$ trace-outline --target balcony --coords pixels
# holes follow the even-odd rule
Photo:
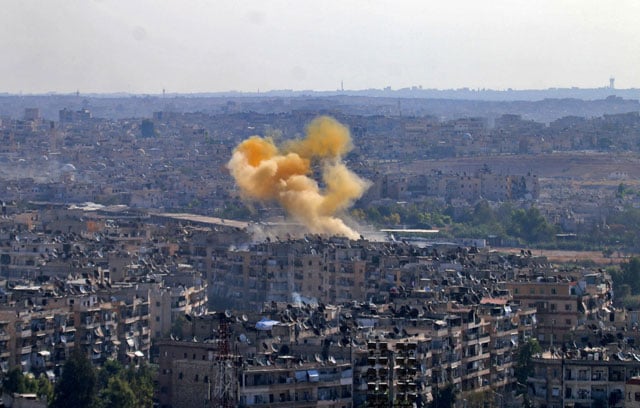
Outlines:
[[[29,329],[24,329],[26,330],[17,331],[16,333],[16,337],[19,338],[30,338],[32,335],[32,331]]]

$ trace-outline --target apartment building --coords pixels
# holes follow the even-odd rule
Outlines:
[[[637,387],[634,378],[640,374],[640,356],[607,347],[587,347],[562,351],[547,351],[533,358],[534,370],[534,375],[528,379],[529,395],[536,407],[570,407],[579,408],[599,406],[614,407],[623,407],[630,406],[635,400],[635,394]]]
[[[593,273],[589,271],[576,271],[559,276],[539,276],[511,282],[505,282],[504,287],[510,291],[514,300],[525,306],[537,308],[537,338],[541,343],[546,345],[561,344],[566,341],[571,341],[577,327],[584,325],[593,314],[611,307],[611,284],[607,277],[600,273]]]

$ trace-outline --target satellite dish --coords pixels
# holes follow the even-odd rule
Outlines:
[[[314,359],[315,357],[316,362],[321,363],[322,361],[322,360],[319,354],[315,354]]]
[[[232,314],[230,310],[225,310],[224,314],[226,318],[230,319],[232,316]]]
[[[242,314],[241,319],[243,322],[247,322],[248,320],[248,316],[247,318],[246,314]]]
[[[262,345],[265,350],[269,349],[268,348],[268,345],[264,342],[263,341]]]
[[[330,363],[334,365],[336,364],[336,361],[334,357],[333,356],[329,356],[328,360],[329,362]]]
[[[243,343],[247,343],[247,339],[248,340],[245,334],[240,334],[240,336],[238,338],[239,341]]]

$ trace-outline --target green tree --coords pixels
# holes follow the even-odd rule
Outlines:
[[[123,378],[130,386],[135,396],[135,406],[138,408],[151,408],[153,405],[153,384],[154,372],[148,364],[142,364],[137,368],[131,367],[124,372]]]
[[[549,224],[544,217],[536,207],[531,207],[527,210],[520,209],[513,211],[507,230],[511,235],[525,240],[530,243],[554,241],[555,227]]]
[[[474,209],[472,216],[472,220],[473,224],[477,225],[492,224],[496,222],[496,215],[494,211],[486,200],[482,200],[477,203]]]
[[[64,364],[62,374],[54,389],[54,399],[51,408],[77,408],[92,407],[96,396],[96,375],[92,365],[86,356],[81,351],[76,350]]]
[[[121,363],[116,360],[108,359],[98,371],[97,374],[97,384],[98,388],[102,389],[107,387],[110,378],[120,375],[124,369]]]
[[[100,391],[98,399],[98,405],[102,408],[137,408],[136,401],[136,396],[133,390],[125,380],[117,376],[109,378],[107,387]]]
[[[622,263],[616,268],[608,268],[607,271],[611,274],[614,286],[614,287],[619,288],[617,294],[618,292],[622,298],[622,295],[633,296],[640,294],[640,258],[634,257],[627,262]]]
[[[44,397],[49,404],[53,401],[54,391],[54,387],[45,374],[41,374],[37,381],[37,390],[36,392],[39,397],[42,398]]]
[[[515,373],[517,381],[521,384],[526,384],[527,378],[533,376],[534,372],[534,367],[532,359],[533,355],[541,352],[542,348],[536,339],[532,338],[520,346],[517,357],[515,368]]]
[[[620,285],[619,285],[615,293],[616,293],[616,297],[620,297],[622,299],[631,296],[631,287],[628,283],[624,283]]]
[[[435,387],[433,394],[433,400],[428,407],[432,408],[452,408],[455,406],[456,394],[456,390],[453,384],[447,384],[444,388]]]
[[[17,392],[21,393],[25,392],[25,382],[24,377],[20,368],[16,367],[8,372],[4,379],[3,384],[3,389],[5,393],[12,394]]]

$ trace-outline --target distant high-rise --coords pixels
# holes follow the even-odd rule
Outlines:
[[[25,108],[24,115],[24,119],[27,121],[39,121],[40,119],[40,110],[37,108]]]
[[[615,89],[615,79],[614,77],[610,77],[609,82],[609,88],[611,89]]]

